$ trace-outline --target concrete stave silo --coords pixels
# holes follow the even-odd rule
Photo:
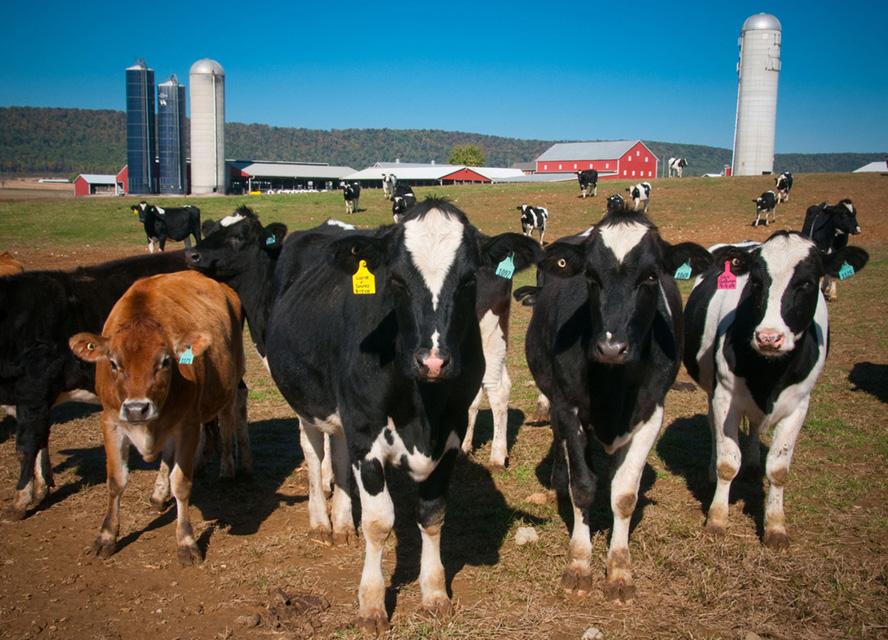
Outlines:
[[[740,55],[737,67],[738,75],[738,94],[732,168],[732,174],[737,176],[766,174],[773,172],[778,82],[781,66],[780,51],[782,39],[781,22],[774,16],[763,12],[750,17],[744,22],[739,39]]]
[[[184,85],[179,84],[174,73],[167,82],[158,84],[158,144],[159,166],[159,193],[174,194],[186,194],[186,173],[185,112],[186,106]]]
[[[194,194],[225,193],[227,184],[224,147],[224,87],[225,81],[224,70],[217,61],[205,58],[197,61],[192,66],[189,73],[190,85],[191,116],[190,123],[191,191]]]
[[[155,134],[155,99],[154,70],[147,67],[143,59],[139,59],[134,65],[126,69],[126,88],[127,122],[126,136],[127,142],[128,192],[132,194],[150,194],[157,193],[157,181],[155,171],[156,143]]]

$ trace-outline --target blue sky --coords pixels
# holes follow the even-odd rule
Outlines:
[[[0,67],[0,104],[124,109],[124,71],[137,57],[144,57],[160,83],[173,73],[186,80],[191,62],[202,57],[216,58],[226,70],[227,120],[313,128],[423,128],[468,131],[514,137],[567,140],[633,138],[731,147],[735,119],[737,39],[744,18],[761,10],[775,14],[783,24],[783,67],[778,94],[777,152],[888,151],[888,2],[515,2],[413,3],[390,0],[381,2],[151,3],[41,2],[37,13],[34,4],[13,0],[4,11],[6,61]]]

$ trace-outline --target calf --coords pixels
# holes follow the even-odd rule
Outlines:
[[[412,188],[408,185],[404,184],[397,184],[392,197],[392,213],[394,222],[397,224],[407,211],[416,204],[417,200]]]
[[[791,172],[784,172],[775,179],[775,185],[779,204],[780,203],[788,202],[793,183],[793,177]]]
[[[340,188],[342,189],[346,207],[346,214],[352,214],[358,210],[361,188],[359,183],[348,184],[343,180],[340,184]]]
[[[542,245],[549,214],[547,209],[543,207],[535,207],[527,204],[523,204],[516,208],[522,212],[520,218],[522,230],[525,236],[531,237],[534,229],[539,230],[539,239],[540,245]]]
[[[186,247],[191,247],[191,240],[189,236],[193,236],[196,242],[200,241],[201,233],[200,210],[196,207],[189,205],[179,208],[161,208],[143,201],[130,207],[134,214],[138,215],[139,221],[143,223],[147,239],[147,249],[152,254],[158,246],[160,251],[164,251],[167,238],[177,241],[184,241]]]
[[[590,195],[594,197],[597,195],[597,188],[598,174],[597,170],[591,169],[576,172],[582,197],[585,198]]]
[[[829,345],[828,309],[816,283],[823,275],[863,269],[868,257],[865,251],[851,246],[826,255],[799,233],[779,231],[757,248],[747,249],[724,247],[716,252],[716,263],[698,280],[689,297],[685,314],[685,344],[683,361],[689,373],[708,396],[713,448],[709,475],[717,483],[706,521],[707,530],[721,535],[727,526],[730,485],[742,465],[738,429],[744,415],[749,421],[749,435],[742,455],[749,467],[759,468],[759,432],[775,429],[765,465],[769,486],[764,524],[764,543],[770,547],[785,547],[788,543],[783,506],[783,494],[796,441],[805,419],[813,387],[823,368]],[[725,284],[728,269],[736,280]]]
[[[17,274],[24,271],[24,266],[9,253],[5,251],[0,254],[0,277]]]
[[[711,255],[697,244],[685,243],[673,246],[661,239],[656,228],[644,214],[623,210],[609,213],[587,233],[558,241],[549,247],[539,268],[546,275],[537,293],[526,341],[527,362],[539,388],[549,402],[554,440],[553,485],[560,498],[571,501],[574,513],[568,563],[561,580],[564,590],[584,595],[592,586],[590,521],[597,480],[591,465],[592,441],[597,440],[612,459],[610,502],[614,519],[608,556],[606,596],[611,599],[629,600],[635,595],[628,544],[629,529],[645,461],[661,427],[665,397],[676,376],[682,347],[681,299],[672,274],[685,263],[691,271],[700,271],[711,263]]]
[[[617,194],[613,194],[607,198],[606,204],[607,208],[607,212],[617,211],[625,208],[625,200],[621,195]]]
[[[382,173],[382,186],[385,198],[391,200],[393,197],[397,183],[397,177],[393,174]]]
[[[633,202],[633,209],[636,211],[647,212],[651,190],[651,185],[647,182],[643,182],[633,186],[625,188]]]
[[[801,234],[813,241],[820,251],[827,253],[832,253],[845,247],[848,243],[849,235],[856,235],[862,232],[857,220],[857,211],[850,199],[844,199],[835,205],[830,205],[823,203],[809,207],[806,214]],[[820,287],[829,301],[837,299],[836,280],[826,273]]]
[[[770,191],[763,192],[758,198],[753,200],[756,207],[756,217],[752,224],[753,227],[758,226],[762,222],[767,227],[770,221],[776,221],[776,208],[778,201],[777,196],[774,191]],[[761,219],[762,214],[766,215],[763,222]]]
[[[70,339],[70,349],[82,360],[96,364],[96,388],[103,405],[102,419],[109,495],[108,509],[92,552],[103,558],[114,553],[119,532],[120,498],[127,485],[129,444],[133,444],[146,461],[161,457],[170,470],[170,483],[177,505],[176,535],[179,561],[186,565],[201,563],[203,557],[194,539],[189,514],[189,500],[203,423],[218,418],[221,433],[234,433],[238,420],[238,384],[245,372],[242,338],[242,319],[239,299],[230,288],[191,271],[150,277],[135,283],[113,307],[101,335],[80,332]]]
[[[668,159],[668,173],[670,178],[672,177],[683,178],[683,169],[689,164],[685,158],[672,157]]]

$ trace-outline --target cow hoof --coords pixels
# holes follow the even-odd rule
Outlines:
[[[372,610],[365,615],[360,615],[357,622],[358,626],[364,634],[368,635],[379,636],[383,635],[389,630],[390,626],[386,612],[381,609],[376,610]]]
[[[105,541],[100,538],[95,541],[91,550],[91,555],[98,558],[107,559],[111,557],[116,551],[116,541]]]
[[[725,524],[718,522],[707,520],[705,527],[706,532],[711,535],[717,537],[723,537],[726,532],[726,528]]]
[[[18,509],[13,507],[9,507],[3,511],[3,520],[7,522],[16,522],[20,521],[24,519],[27,513],[27,509]]]
[[[467,443],[463,443],[461,446],[461,450],[463,454],[468,455],[469,455],[473,452],[473,448],[471,443],[465,444]]]
[[[426,613],[440,620],[445,620],[449,618],[453,611],[453,606],[449,598],[444,594],[439,594],[423,600],[422,607]]]
[[[358,541],[357,534],[355,529],[347,529],[339,532],[334,531],[332,535],[332,544],[335,546],[341,546],[352,547],[357,545]]]
[[[610,601],[617,601],[623,603],[629,603],[634,599],[636,588],[631,577],[623,577],[615,580],[608,580],[605,587],[605,597]]]
[[[592,575],[590,569],[583,569],[569,566],[564,570],[561,580],[561,585],[565,593],[582,597],[591,592],[593,581]]]
[[[764,544],[769,548],[773,550],[780,550],[787,549],[790,544],[789,538],[785,531],[766,530],[764,537]]]
[[[181,565],[186,566],[200,565],[203,561],[203,557],[196,543],[180,545],[177,550],[177,557]]]
[[[503,463],[498,462],[490,461],[486,466],[490,472],[504,472],[507,466],[506,462],[501,462]]]
[[[333,546],[334,540],[332,532],[330,530],[320,527],[315,527],[309,530],[309,539],[312,541],[325,546]]]
[[[155,511],[159,513],[163,513],[166,509],[169,498],[163,499],[152,496],[149,500],[151,506]]]
[[[45,485],[38,485],[35,489],[34,495],[32,500],[28,508],[36,508],[46,497],[49,492],[49,488]]]

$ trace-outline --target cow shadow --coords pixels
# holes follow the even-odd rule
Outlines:
[[[479,410],[477,416],[472,446],[473,450],[479,448],[492,441],[493,437],[493,415],[490,409]],[[509,408],[507,414],[507,452],[511,450],[517,439],[521,427],[524,423],[525,419],[525,414],[521,410]]]
[[[888,403],[888,365],[884,364],[877,364],[870,362],[855,363],[847,378],[854,386],[854,391],[863,391],[874,396],[882,403]]]
[[[700,505],[700,511],[705,517],[714,494],[715,481],[710,479],[709,470],[712,441],[707,416],[702,413],[689,417],[677,418],[667,426],[656,446],[658,454],[670,472],[684,478],[688,489]],[[763,483],[763,468],[751,468],[743,466],[732,483],[729,500],[730,504],[743,500],[743,513],[754,520],[760,539],[764,534],[765,493]],[[760,458],[763,465],[769,449],[759,442]],[[740,437],[741,451],[745,448],[748,435],[741,430]]]
[[[61,424],[88,417],[93,414],[101,411],[101,406],[93,404],[73,402],[67,402],[51,409],[51,429]],[[10,416],[5,416],[0,422],[0,444],[15,437],[17,426],[17,420]],[[50,431],[50,448],[52,445],[52,431]]]

